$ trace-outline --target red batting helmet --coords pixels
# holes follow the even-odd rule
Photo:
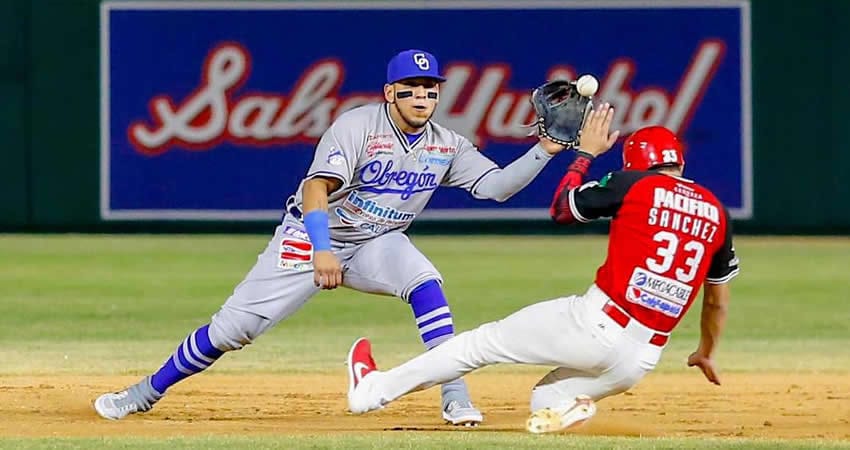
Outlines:
[[[623,170],[647,170],[661,166],[684,166],[683,146],[673,132],[663,126],[648,126],[640,129],[631,134],[624,142],[623,155]]]

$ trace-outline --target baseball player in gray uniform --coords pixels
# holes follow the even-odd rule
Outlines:
[[[423,50],[406,50],[389,61],[384,89],[385,103],[364,105],[341,114],[324,133],[316,148],[313,162],[296,193],[287,200],[284,218],[257,262],[210,322],[191,332],[158,371],[120,392],[103,394],[94,401],[95,410],[104,418],[116,420],[133,413],[149,411],[172,385],[209,367],[226,352],[242,348],[282,320],[290,316],[319,291],[344,286],[363,292],[395,296],[409,304],[426,350],[439,345],[454,335],[452,315],[441,286],[442,277],[431,261],[414,246],[404,232],[423,209],[438,186],[460,187],[476,198],[504,201],[526,186],[564,146],[544,138],[504,169],[483,155],[467,138],[430,120],[439,101],[441,77],[435,56]],[[464,380],[458,379],[442,385],[442,417],[454,425],[475,425],[484,419],[473,405]]]

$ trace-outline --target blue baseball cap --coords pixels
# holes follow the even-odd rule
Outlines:
[[[442,82],[447,79],[439,74],[439,68],[437,59],[431,53],[421,50],[415,49],[411,49],[400,52],[389,61],[387,68],[387,83],[391,84],[407,78],[411,78],[422,77],[435,79]]]

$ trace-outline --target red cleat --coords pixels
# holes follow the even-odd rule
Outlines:
[[[360,338],[355,341],[350,350],[348,356],[347,363],[349,378],[349,388],[348,395],[350,402],[357,387],[366,376],[372,372],[378,370],[371,353],[371,342],[366,338]],[[356,408],[351,412],[360,413],[367,411],[358,411],[362,408]]]

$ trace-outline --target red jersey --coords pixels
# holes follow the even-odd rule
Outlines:
[[[607,257],[603,265],[598,269],[595,282],[599,288],[632,317],[648,327],[661,332],[671,332],[690,307],[704,282],[723,284],[738,274],[738,263],[732,243],[732,233],[727,211],[710,190],[690,180],[650,171],[623,171],[611,173],[600,182],[590,182],[559,195],[566,198],[561,204],[570,208],[568,216],[582,222],[603,217],[612,217]]]

